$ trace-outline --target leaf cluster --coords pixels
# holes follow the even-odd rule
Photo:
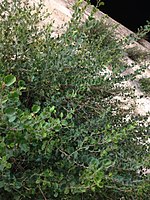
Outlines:
[[[147,143],[149,130],[144,124],[144,119],[136,117],[127,118],[126,114],[118,109],[117,101],[112,103],[113,98],[122,88],[116,87],[115,83],[120,83],[124,77],[118,76],[126,67],[122,61],[124,53],[121,41],[117,40],[114,34],[115,27],[110,27],[105,23],[105,19],[95,20],[92,13],[85,21],[81,20],[87,6],[81,7],[79,0],[74,7],[74,13],[65,33],[55,38],[52,37],[52,24],[39,29],[39,23],[48,16],[41,12],[42,4],[31,7],[28,3],[22,4],[22,1],[14,1],[3,0],[0,6],[0,17],[2,30],[0,34],[0,136],[0,199],[24,200],[31,199],[60,199],[64,200],[93,199],[114,199],[118,200],[122,198],[129,199],[148,199],[149,179],[147,175],[140,173],[143,168],[149,168],[149,147]]]

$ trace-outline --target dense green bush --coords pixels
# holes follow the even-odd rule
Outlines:
[[[149,129],[142,124],[144,120],[137,117],[126,118],[126,113],[117,107],[117,102],[111,103],[113,98],[121,89],[113,86],[124,78],[118,75],[127,67],[121,61],[124,55],[121,41],[116,39],[114,33],[115,27],[106,26],[104,18],[98,21],[94,19],[92,13],[84,23],[81,19],[86,7],[79,8],[79,1],[75,4],[73,17],[65,33],[56,38],[51,37],[52,31],[52,24],[39,29],[39,22],[47,16],[41,12],[42,4],[37,7],[30,7],[28,3],[24,4],[14,0],[10,4],[8,0],[3,0],[0,6],[1,22],[2,30],[0,34],[0,145],[0,199],[6,200],[29,199],[60,199],[64,200],[93,199],[147,199],[149,190],[149,177],[139,172],[144,168],[149,167],[149,147],[147,143]],[[107,72],[106,67],[111,68],[113,72],[111,76]]]

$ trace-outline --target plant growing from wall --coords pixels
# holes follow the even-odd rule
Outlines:
[[[150,94],[150,78],[143,78],[139,80],[139,81],[141,88],[145,93],[145,94],[149,96]]]
[[[122,42],[116,39],[114,33],[114,27],[108,27],[103,19],[98,21],[93,18],[93,12],[84,23],[82,17],[86,8],[81,6],[79,1],[75,4],[73,16],[65,33],[56,38],[51,38],[52,25],[46,26],[41,30],[38,26],[42,16],[41,12],[42,4],[31,8],[28,3],[22,5],[21,1],[12,0],[11,5],[8,0],[3,0],[0,6],[0,16],[2,31],[0,35],[0,46],[1,50],[0,59],[0,173],[0,198],[4,200],[35,199],[39,200],[46,199],[70,200],[87,199],[109,199],[113,198],[117,200],[121,198],[132,199],[147,199],[149,190],[149,177],[140,173],[143,168],[149,168],[149,147],[147,143],[149,128],[145,127],[143,118],[133,117],[127,120],[126,113],[118,108],[117,102],[112,101],[114,96],[123,90],[114,84],[125,79],[119,75],[126,67],[122,62],[123,54]],[[107,67],[111,68],[112,75],[107,71]]]
[[[125,41],[127,44],[132,43],[136,41],[140,43],[142,39],[147,39],[148,36],[147,36],[150,31],[150,21],[147,20],[147,25],[146,23],[143,27],[142,25],[140,28],[139,27],[137,33],[133,34],[130,34],[125,40]]]

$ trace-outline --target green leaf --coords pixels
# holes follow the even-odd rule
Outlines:
[[[65,120],[61,120],[63,121],[61,122],[63,126],[67,126],[68,124],[69,123]]]
[[[64,192],[66,195],[69,194],[69,188],[67,186],[64,191]]]
[[[95,173],[94,181],[97,186],[99,187],[103,187],[102,180],[104,176],[104,174],[101,170],[97,170]]]
[[[45,132],[42,134],[43,138],[46,138],[47,137],[47,133]]]
[[[14,83],[16,82],[16,77],[12,75],[9,75],[5,77],[4,81],[6,85],[6,86],[10,86]]]
[[[29,146],[25,143],[21,144],[20,143],[20,147],[22,151],[27,152],[29,151]]]
[[[23,80],[19,80],[18,84],[20,88],[21,87],[24,87],[25,86],[25,82]]]
[[[14,115],[16,113],[16,109],[12,107],[7,108],[5,109],[5,113],[10,116],[10,115]]]
[[[10,115],[9,118],[9,122],[11,122],[15,121],[16,117],[16,115]]]
[[[16,189],[20,189],[22,185],[22,183],[17,181],[15,183],[15,187]]]
[[[7,163],[6,166],[7,169],[10,169],[12,165],[10,164],[12,163]]]
[[[4,185],[4,181],[0,181],[0,188],[3,188],[5,184]]]
[[[70,113],[67,114],[67,119],[72,119],[72,114]]]
[[[58,197],[58,193],[56,191],[54,195],[55,198]]]
[[[52,106],[50,109],[51,114],[53,111],[54,113],[55,107],[55,106]]]
[[[21,90],[25,90],[26,89],[25,84],[26,83],[22,80],[21,79],[18,83],[20,91]]]
[[[108,167],[112,165],[112,161],[110,160],[104,160],[104,163],[105,167]]]
[[[34,113],[38,113],[40,110],[40,106],[36,105],[33,105],[32,108],[32,112]]]
[[[18,100],[17,101],[19,100],[19,93],[16,91],[14,91],[10,93],[8,97],[10,97],[8,98],[14,101]]]
[[[62,120],[63,117],[63,113],[61,112],[60,117]]]

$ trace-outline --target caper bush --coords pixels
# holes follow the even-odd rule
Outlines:
[[[89,200],[110,199],[138,199],[147,200],[149,196],[149,176],[141,171],[149,167],[149,148],[148,141],[149,127],[144,125],[145,118],[131,115],[127,120],[127,113],[119,108],[118,102],[113,101],[113,97],[119,93],[125,93],[124,89],[115,85],[125,79],[119,75],[127,66],[123,63],[124,50],[122,41],[115,37],[115,28],[105,23],[105,19],[96,20],[92,11],[86,21],[82,20],[87,5],[82,6],[82,1],[77,1],[73,7],[74,13],[63,34],[52,38],[53,28],[53,22],[40,28],[39,23],[48,17],[47,13],[42,11],[43,3],[31,6],[28,1],[2,0],[0,4],[0,20],[1,24],[0,39],[0,200],[25,200],[29,199],[42,200],[51,200],[55,199],[62,200],[74,200],[85,199]],[[111,73],[106,69],[111,68]]]

